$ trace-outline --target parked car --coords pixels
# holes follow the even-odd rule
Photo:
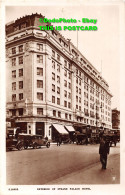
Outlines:
[[[43,137],[42,135],[27,135],[29,136],[24,136],[24,149],[28,149],[26,148],[31,147],[35,149],[42,146],[46,146],[48,149],[50,147],[50,143],[47,138],[48,137],[44,138]]]
[[[15,148],[19,150],[22,150],[24,147],[24,141],[21,139],[17,139],[13,136],[8,137],[10,136],[8,136],[6,139],[6,148],[7,150],[11,150]]]
[[[80,133],[76,135],[76,142],[77,146],[78,144],[82,144],[80,145],[86,144],[86,137],[88,137],[84,134]]]

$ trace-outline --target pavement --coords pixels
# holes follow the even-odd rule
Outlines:
[[[69,184],[105,184],[120,184],[120,154],[116,153],[114,153],[114,154],[110,156],[109,154],[107,162],[107,168],[106,170],[101,168],[102,166],[100,162],[94,163],[94,164],[84,168],[85,169],[80,170],[76,172],[70,173],[72,174],[67,174],[66,176],[62,177],[59,178],[50,183],[46,183],[49,184],[60,184],[64,185]]]

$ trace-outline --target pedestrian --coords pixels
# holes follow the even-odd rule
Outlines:
[[[101,164],[102,164],[102,169],[106,169],[107,163],[107,156],[109,153],[110,147],[109,146],[109,142],[105,139],[107,138],[102,137],[100,143],[99,151]]]
[[[57,146],[60,146],[61,144],[61,135],[59,133],[57,136]]]
[[[87,146],[88,144],[88,136],[86,134],[86,139],[85,142]]]

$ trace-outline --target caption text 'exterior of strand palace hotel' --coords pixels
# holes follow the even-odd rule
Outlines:
[[[108,83],[103,79],[101,75],[94,67],[80,52],[72,43],[70,40],[66,40],[59,32],[54,29],[53,31],[40,31],[39,26],[52,25],[48,23],[40,23],[38,19],[44,16],[37,14],[34,14],[23,17],[6,25],[6,46],[7,82],[6,86],[7,90],[7,121],[11,121],[11,126],[15,127],[19,127],[27,133],[30,134],[39,134],[46,136],[50,139],[54,139],[54,129],[56,128],[60,131],[65,131],[64,125],[68,127],[69,131],[73,129],[78,130],[84,129],[86,127],[93,130],[98,129],[102,127],[107,130],[112,128],[111,109],[111,100],[112,94],[110,93]]]

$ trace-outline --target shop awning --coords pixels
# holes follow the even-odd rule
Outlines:
[[[64,134],[68,134],[68,133],[64,127],[63,125],[55,124],[53,124],[54,127],[59,133]]]
[[[75,132],[75,128],[74,130],[73,126],[72,126],[69,125],[65,126],[68,131],[71,132]]]

